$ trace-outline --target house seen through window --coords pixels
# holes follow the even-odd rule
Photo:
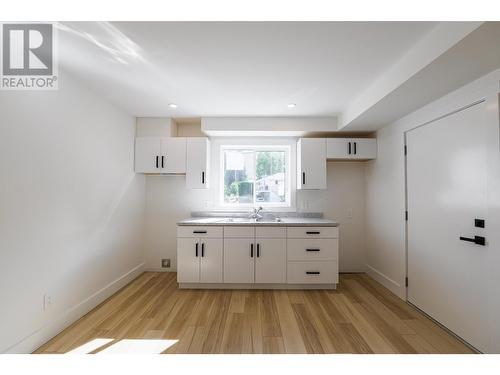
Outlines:
[[[222,148],[223,188],[223,199],[224,205],[245,206],[254,206],[258,205],[267,206],[289,206],[289,181],[288,170],[289,150],[284,147],[260,148],[252,147]]]

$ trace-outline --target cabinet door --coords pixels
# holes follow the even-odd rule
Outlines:
[[[254,283],[254,262],[256,251],[253,238],[226,238],[224,241],[224,283]]]
[[[377,154],[377,146],[376,139],[356,139],[351,139],[352,147],[352,155],[351,155],[353,159],[375,159]]]
[[[135,173],[160,173],[161,171],[160,159],[161,153],[161,143],[160,138],[150,137],[140,137],[135,139]]]
[[[327,141],[327,159],[359,159],[364,160],[376,158],[377,150],[377,144],[375,139],[351,138],[352,139],[344,138],[329,138]]]
[[[297,148],[297,168],[298,172],[297,177],[297,189],[326,189],[326,139],[303,138],[298,141]]]
[[[208,138],[187,138],[187,150],[186,173],[186,187],[189,189],[206,189],[209,187],[208,182],[208,176],[210,144]]]
[[[201,258],[200,265],[200,282],[205,283],[223,283],[223,239],[200,239],[200,254]]]
[[[272,238],[274,239],[256,239],[255,277],[255,283],[286,283],[286,239],[282,238],[283,239]]]
[[[161,138],[161,158],[160,162],[161,166],[161,173],[186,173],[186,138],[170,137],[172,138]]]
[[[350,154],[349,153],[349,145],[350,139],[340,138],[328,138],[327,141],[327,159],[344,159],[349,158]],[[352,153],[352,148],[351,151]]]
[[[200,280],[200,257],[199,240],[196,238],[177,238],[177,281],[187,283],[198,283]]]

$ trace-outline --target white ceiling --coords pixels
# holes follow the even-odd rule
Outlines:
[[[61,68],[78,76],[93,88],[135,116],[199,117],[208,116],[334,116],[340,113],[381,75],[394,65],[438,24],[434,22],[239,22],[117,22],[63,22],[59,29],[59,52]],[[173,102],[180,107],[174,110],[167,106]],[[289,109],[287,103],[297,103],[297,108]]]

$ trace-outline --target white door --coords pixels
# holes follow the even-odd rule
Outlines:
[[[161,173],[161,164],[160,166],[161,158],[161,145],[160,138],[150,137],[140,137],[135,139],[135,173]]]
[[[209,140],[206,138],[196,138],[187,138],[187,153],[186,176],[186,187],[189,189],[206,189],[209,187],[208,182],[209,146]]]
[[[160,160],[161,168],[161,173],[177,173],[181,174],[186,172],[186,138],[176,137],[172,137],[170,138],[161,138],[161,156]]]
[[[254,283],[254,261],[256,254],[255,244],[253,238],[224,238],[224,283]]]
[[[195,238],[177,238],[177,281],[180,283],[198,283],[200,280],[200,258],[201,254],[200,249],[199,239]]]
[[[256,238],[255,279],[255,283],[286,283],[286,239],[262,239]]]
[[[200,262],[200,283],[223,283],[223,239],[200,239],[200,256],[201,254]]]
[[[498,124],[485,121],[485,103],[480,103],[426,125],[407,132],[408,236],[408,301],[415,305],[475,347],[483,351],[487,350],[489,337],[488,328],[488,237],[485,246],[462,240],[459,237],[485,236],[485,229],[475,227],[474,219],[484,219],[488,226],[487,196],[488,136],[494,133],[498,140]]]
[[[298,141],[297,148],[297,168],[298,172],[297,177],[297,189],[326,189],[326,139],[303,138]]]

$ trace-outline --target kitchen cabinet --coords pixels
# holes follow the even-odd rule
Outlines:
[[[186,172],[186,187],[189,189],[209,189],[209,172],[210,150],[210,141],[206,138],[196,138],[187,138],[187,149]]]
[[[243,227],[225,227],[224,240],[224,283],[286,283],[286,232],[285,228],[277,228],[269,227],[265,228]]]
[[[317,285],[321,287],[335,287],[338,282],[338,227],[327,226],[311,227],[256,225],[238,225],[234,226],[214,225],[201,226],[179,225],[177,229],[177,279],[181,288],[205,287],[222,288],[264,288],[269,287],[296,288],[303,284],[305,288]]]
[[[222,283],[223,279],[223,268],[222,264],[223,256],[223,249],[222,228],[204,227],[178,227],[177,250],[177,279],[179,283]]]
[[[348,160],[364,160],[375,159],[377,155],[377,141],[373,138],[326,138],[327,146],[327,159]]]
[[[165,138],[155,137],[137,137],[135,143],[135,173],[151,173],[174,174],[179,174],[186,173],[186,138],[176,137]]]
[[[326,161],[327,157],[326,152],[326,139],[312,138],[300,138],[297,144],[297,189],[326,189]]]

